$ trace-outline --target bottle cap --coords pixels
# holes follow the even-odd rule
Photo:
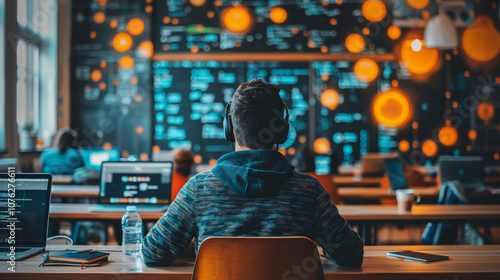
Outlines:
[[[136,206],[127,206],[127,207],[126,211],[129,212],[135,212],[136,210]]]

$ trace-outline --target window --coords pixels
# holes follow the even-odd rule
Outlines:
[[[12,10],[17,9],[12,13],[16,18],[14,31],[9,33],[9,40],[15,45],[16,81],[16,110],[17,130],[34,132],[45,145],[49,144],[50,137],[55,134],[57,127],[57,0],[17,0],[13,4]]]

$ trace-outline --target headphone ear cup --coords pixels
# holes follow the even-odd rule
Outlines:
[[[281,144],[285,143],[288,137],[289,127],[290,126],[289,121],[289,116],[288,109],[286,106],[285,102],[282,100],[284,108],[285,118],[283,119],[284,129],[278,133],[275,137],[275,144]]]
[[[224,120],[223,121],[223,128],[225,133],[225,137],[226,141],[233,143],[235,140],[233,130],[232,123],[230,115],[230,102],[226,107]]]

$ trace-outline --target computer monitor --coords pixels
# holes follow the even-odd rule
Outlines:
[[[391,158],[385,160],[385,167],[389,182],[391,190],[395,191],[398,189],[407,189],[408,185],[406,175],[402,161],[398,158]]]
[[[86,168],[98,170],[102,167],[101,166],[102,162],[109,161],[118,161],[120,158],[120,153],[118,149],[114,148],[109,149],[105,149],[101,147],[94,147],[90,148],[86,147],[81,149],[80,153],[83,159]]]
[[[8,226],[11,222],[15,222],[15,247],[18,248],[30,249],[34,253],[45,248],[48,230],[48,221],[50,201],[51,179],[51,174],[38,174],[16,173],[14,178],[7,173],[0,173],[0,248],[8,248],[13,245],[8,242],[11,231]],[[29,251],[21,251],[25,257],[30,253]],[[1,254],[0,259],[5,260],[4,252]],[[16,258],[22,257],[16,253]]]
[[[7,173],[9,168],[13,168],[12,167],[16,168],[17,166],[18,161],[17,158],[3,158],[5,159],[0,159],[0,172],[3,173]]]
[[[369,153],[362,156],[361,160],[360,175],[365,176],[382,176],[385,172],[385,160],[392,158],[398,158],[397,153]]]
[[[99,203],[104,204],[144,204],[148,205],[159,204],[170,204],[173,162],[103,162],[101,169]]]
[[[459,157],[439,157],[439,169],[441,176],[441,183],[455,180],[460,182],[465,189],[479,189],[484,188],[484,165],[482,157],[474,156],[463,156]]]

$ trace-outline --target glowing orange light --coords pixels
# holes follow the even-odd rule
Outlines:
[[[392,87],[396,88],[396,86],[397,88],[399,84],[398,80],[392,80],[391,83]]]
[[[293,147],[290,147],[287,151],[289,155],[294,155],[296,151],[295,150]]]
[[[117,86],[117,84],[118,86],[120,82],[119,79],[114,79],[113,81],[113,85]]]
[[[100,62],[100,67],[102,68],[106,68],[107,64],[107,62],[103,60],[103,61]]]
[[[422,148],[422,152],[428,157],[432,157],[436,155],[438,150],[437,144],[432,140],[427,140],[423,143]]]
[[[398,146],[400,151],[403,152],[407,152],[410,148],[410,144],[407,140],[403,140],[401,141],[400,141]]]
[[[215,166],[217,162],[217,159],[210,159],[209,162],[210,167],[211,166]]]
[[[141,153],[139,157],[141,161],[148,161],[148,155],[145,153]]]
[[[326,82],[327,81],[328,81],[330,77],[328,76],[330,75],[324,74],[321,75],[321,80]]]
[[[354,72],[357,79],[362,82],[371,82],[376,79],[379,73],[379,68],[377,64],[373,59],[367,58],[361,58],[355,63],[354,68]]]
[[[470,72],[466,70],[465,72],[464,70],[464,76],[466,77],[470,77]]]
[[[457,101],[453,101],[452,106],[454,108],[458,108],[458,102]]]
[[[159,153],[161,150],[159,146],[158,145],[154,145],[152,148],[152,153]]]
[[[494,156],[494,158],[495,160],[499,160],[500,158],[500,154],[499,153],[495,153]]]
[[[370,33],[370,32],[369,28],[366,28],[366,27],[362,29],[362,33],[365,35],[369,35]]]
[[[360,35],[355,33],[348,35],[345,41],[345,45],[348,51],[352,52],[353,53],[359,53],[363,50],[365,46],[365,42],[364,38]]]
[[[123,69],[130,69],[134,67],[135,63],[133,58],[127,55],[120,58],[119,63],[119,67]]]
[[[112,147],[111,143],[107,142],[106,141],[103,145],[103,149],[106,150],[110,150]]]
[[[315,42],[313,41],[308,41],[307,46],[310,48],[314,48],[315,46]]]
[[[190,3],[194,6],[201,6],[205,4],[206,0],[190,0]]]
[[[418,148],[419,144],[420,143],[416,140],[415,139],[412,143],[412,147],[415,149]]]
[[[193,162],[198,164],[202,162],[202,156],[200,155],[195,155],[193,159],[195,161]]]
[[[129,152],[125,150],[126,151],[123,151],[121,155],[122,155],[123,158],[127,158],[129,156]]]
[[[451,146],[455,144],[457,142],[458,138],[458,134],[455,128],[446,126],[446,127],[441,128],[441,129],[438,134],[439,141],[444,145],[447,146]]]
[[[474,23],[465,30],[462,37],[462,46],[466,54],[471,58],[477,61],[483,62],[491,60],[496,57],[500,52],[500,33],[496,30],[492,21],[489,17],[484,16],[480,16],[475,19]]]
[[[90,32],[90,38],[94,39],[95,37],[96,39],[96,33],[97,32],[94,31]]]
[[[143,99],[142,95],[139,94],[135,96],[134,99],[137,103],[141,102]]]
[[[213,18],[215,15],[216,14],[212,11],[208,11],[207,13],[207,17],[209,18]]]
[[[106,18],[105,14],[102,12],[98,12],[94,14],[94,21],[99,24],[100,24],[104,22]]]
[[[451,97],[451,93],[452,92],[449,91],[445,92],[445,97],[448,99],[452,98]]]
[[[398,128],[403,126],[411,119],[412,113],[410,101],[406,95],[401,91],[397,89],[392,89],[384,93],[377,95],[373,103],[373,112],[375,119],[378,123],[382,124],[388,127],[394,127]]]
[[[142,134],[144,132],[144,128],[141,126],[137,126],[136,129],[136,133],[138,134]]]
[[[303,135],[299,136],[299,143],[303,144],[306,143],[307,139],[307,137]]]
[[[138,78],[134,76],[134,77],[131,78],[130,81],[131,84],[134,85],[138,83]]]
[[[327,53],[328,51],[328,47],[326,46],[321,46],[320,50],[321,50],[322,53]]]
[[[287,17],[287,13],[286,10],[281,7],[273,7],[270,12],[270,19],[275,23],[280,24],[286,21]]]
[[[367,1],[363,3],[362,8],[362,12],[364,17],[369,21],[374,22],[378,22],[385,18],[387,11],[387,9],[385,5],[382,1]]]
[[[409,6],[416,9],[422,9],[426,7],[429,3],[429,0],[406,0]]]
[[[469,130],[468,134],[468,138],[472,141],[476,140],[477,138],[477,131],[473,129],[472,129],[470,130]]]
[[[198,53],[199,51],[199,47],[196,45],[195,45],[191,47],[190,51],[193,53]]]
[[[483,102],[479,104],[477,108],[477,113],[479,117],[479,118],[483,120],[485,124],[488,124],[489,122],[492,118],[494,114],[494,108],[492,104],[485,102]]]
[[[171,19],[171,18],[167,16],[163,18],[163,23],[167,24],[170,23]]]
[[[426,48],[424,40],[420,40],[422,46],[419,51],[414,51],[411,47],[413,40],[407,40],[403,42],[401,53],[401,60],[405,63],[407,68],[410,73],[419,75],[426,74],[430,72],[435,69],[437,64],[438,64],[439,54],[438,50],[433,48]]]
[[[91,80],[95,82],[100,81],[102,77],[102,75],[101,71],[96,69],[91,72]]]
[[[412,125],[413,130],[414,129],[418,129],[419,125],[418,122],[413,122]]]
[[[138,18],[132,18],[127,24],[127,31],[132,35],[140,35],[144,30],[145,26],[143,20],[142,20]]]
[[[154,47],[152,42],[150,41],[145,41],[141,43],[138,48],[139,57],[150,58],[153,56],[154,52]]]
[[[324,91],[323,91],[320,98],[320,101],[323,106],[331,110],[333,110],[338,106],[339,102],[339,95],[337,91],[333,89],[328,89]]]
[[[222,25],[224,28],[237,33],[244,33],[248,31],[251,27],[253,19],[247,7],[239,5],[237,6],[231,7],[224,10],[222,14]]]
[[[292,27],[291,30],[292,34],[298,34],[299,30],[297,27]]]
[[[110,27],[113,28],[117,28],[119,23],[118,22],[116,19],[114,19],[110,21]]]
[[[329,140],[326,138],[319,138],[314,141],[314,151],[318,154],[326,154],[330,151],[331,147]]]
[[[99,89],[101,90],[105,90],[106,88],[106,83],[105,82],[101,82],[100,84],[99,82]]]
[[[128,51],[131,47],[133,42],[132,37],[128,34],[124,32],[119,32],[121,33],[116,34],[114,38],[113,39],[112,44],[115,50],[119,52],[123,52]]]
[[[333,18],[331,19],[330,20],[330,24],[333,25],[337,25],[338,22],[337,19]]]
[[[147,5],[149,6],[146,6],[145,10],[147,13],[151,13],[153,11],[153,7],[151,5]]]

